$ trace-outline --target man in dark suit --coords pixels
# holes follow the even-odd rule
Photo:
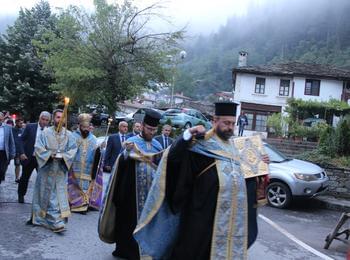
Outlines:
[[[4,114],[0,112],[0,183],[5,180],[5,176],[10,160],[14,158],[16,150],[15,149],[15,144],[12,132],[12,128],[9,126],[3,123],[4,121]]]
[[[36,140],[40,135],[44,128],[48,126],[51,118],[51,113],[44,111],[40,114],[38,123],[31,123],[27,124],[25,128],[21,137],[19,146],[20,150],[19,152],[22,165],[22,174],[19,182],[18,191],[18,203],[24,203],[24,197],[27,191],[28,183],[31,175],[34,169],[37,169],[38,166],[36,158],[34,154],[34,147]]]
[[[118,125],[119,132],[116,134],[111,135],[108,139],[107,144],[104,160],[104,170],[107,172],[111,172],[111,170],[118,156],[121,152],[123,149],[122,144],[128,137],[127,133],[128,129],[128,125],[126,121],[121,121]]]
[[[133,127],[133,131],[131,133],[127,134],[127,138],[129,138],[137,135],[140,134],[141,130],[141,123],[139,122],[134,122]]]
[[[170,136],[172,128],[170,125],[165,124],[162,129],[162,134],[154,138],[162,145],[163,149],[165,149],[173,143],[173,139]]]

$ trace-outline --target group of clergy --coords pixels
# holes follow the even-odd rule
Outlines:
[[[78,118],[79,126],[77,130],[73,132],[68,131],[64,126],[59,126],[65,111],[58,109],[53,112],[53,124],[50,128],[45,128],[36,138],[34,149],[35,156],[38,163],[38,173],[33,194],[32,215],[27,224],[41,225],[48,228],[55,232],[61,232],[65,230],[65,224],[71,212],[78,212],[84,214],[90,209],[99,210],[102,203],[103,185],[103,164],[110,170],[120,152],[124,149],[122,145],[129,138],[133,136],[139,137],[140,123],[136,122],[132,133],[127,135],[128,125],[125,121],[119,122],[119,133],[109,136],[106,151],[106,158],[102,158],[101,147],[97,144],[97,139],[90,130],[91,115],[87,114],[80,114]],[[157,138],[163,138],[164,142],[159,143],[155,141],[159,151],[171,144],[172,140],[169,136],[171,129],[170,125],[163,125],[162,134]],[[114,138],[120,140],[120,144],[116,149],[113,145]],[[148,191],[144,191],[145,197]]]
[[[55,232],[61,232],[65,230],[65,224],[71,212],[78,212],[85,213],[89,208],[98,210],[102,202],[102,194],[103,174],[101,164],[101,155],[100,148],[97,144],[97,139],[90,131],[90,122],[91,118],[89,114],[82,114],[78,116],[79,127],[76,131],[71,132],[62,125],[63,110],[58,109],[53,112],[53,126],[44,129],[36,139],[34,148],[36,159],[38,163],[38,171],[34,189],[31,219],[27,222],[30,224],[43,226],[48,228]]]
[[[141,125],[141,133],[125,140],[123,147],[112,168],[110,180],[101,209],[98,230],[100,239],[108,243],[115,243],[116,247],[113,256],[128,259],[139,259],[143,256],[148,256],[154,259],[246,259],[248,249],[257,238],[257,207],[268,181],[267,175],[249,178],[242,172],[237,151],[232,142],[235,124],[237,104],[230,102],[215,103],[215,113],[212,129],[208,131],[201,125],[185,130],[166,150],[155,137],[161,115],[153,109],[147,110]],[[263,156],[261,160],[268,164],[270,158]]]

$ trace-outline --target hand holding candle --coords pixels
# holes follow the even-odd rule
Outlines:
[[[64,120],[65,120],[66,124],[67,122],[67,118],[68,118],[67,114],[69,102],[70,101],[69,97],[65,97],[64,100],[64,108],[62,117],[60,121],[56,130],[58,132],[60,132],[61,131]]]

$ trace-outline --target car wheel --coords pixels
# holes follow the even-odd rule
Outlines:
[[[291,202],[292,198],[291,192],[289,188],[286,184],[279,182],[273,182],[268,185],[266,192],[268,202],[270,206],[278,208],[287,208]]]
[[[192,127],[192,124],[189,122],[187,122],[184,126],[185,129],[188,129]]]

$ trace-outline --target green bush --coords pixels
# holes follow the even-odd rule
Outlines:
[[[322,167],[339,167],[350,168],[350,156],[331,156],[323,153],[325,152],[320,149],[316,149],[316,150],[311,151],[300,154],[295,158],[308,161],[318,164]]]
[[[289,124],[289,136],[292,137],[303,137],[301,138],[307,137],[308,131],[307,127],[301,125],[297,122],[293,122]]]
[[[348,156],[350,155],[350,129],[348,121],[346,119],[342,119],[338,124],[336,128],[329,127],[325,129],[320,138],[320,151],[324,154],[331,156],[331,157]]]
[[[274,134],[279,137],[283,136],[283,131],[282,124],[283,119],[281,113],[275,113],[268,117],[267,121],[267,125],[269,128],[269,132],[273,133]]]
[[[317,149],[316,150],[305,152],[296,156],[297,159],[309,161],[317,164],[323,166],[321,167],[326,167],[332,165],[332,157],[323,153],[321,150]]]
[[[341,120],[337,126],[335,133],[337,139],[336,141],[338,145],[337,153],[341,156],[345,155],[350,155],[350,128],[347,121],[345,120]]]

